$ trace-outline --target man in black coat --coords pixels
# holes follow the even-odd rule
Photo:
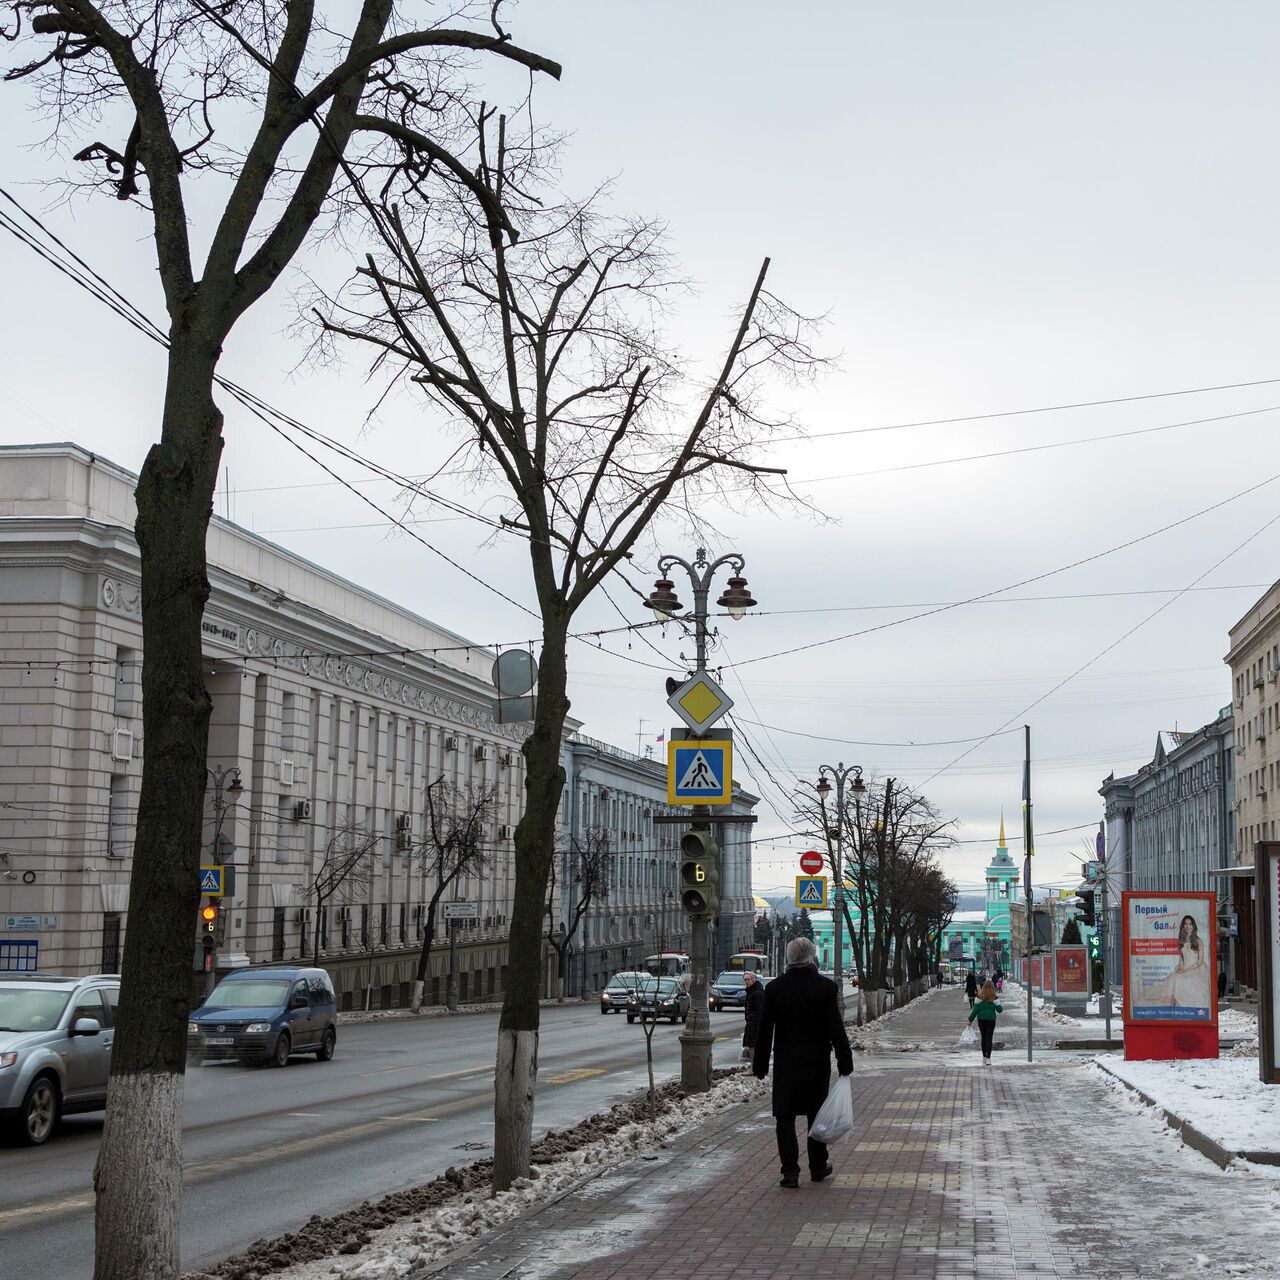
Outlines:
[[[829,1091],[832,1049],[842,1078],[852,1073],[852,1053],[838,1007],[836,984],[818,973],[814,943],[806,938],[795,938],[787,945],[787,971],[764,988],[764,1005],[754,1051],[753,1074],[762,1079],[768,1074],[771,1050],[774,1058],[772,1098],[782,1175],[780,1186],[797,1188],[800,1168],[795,1119],[802,1114],[811,1126]],[[826,1145],[807,1137],[808,1166],[812,1180],[819,1183],[832,1173]]]
[[[745,991],[745,1022],[742,1042],[743,1051],[741,1056],[743,1060],[751,1060],[757,1039],[764,1003],[764,987],[756,973],[749,970],[744,973]]]

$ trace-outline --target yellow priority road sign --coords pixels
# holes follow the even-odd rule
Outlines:
[[[699,671],[692,677],[674,689],[668,700],[668,704],[683,721],[690,730],[696,733],[707,729],[726,714],[734,704],[728,694],[704,671]]]

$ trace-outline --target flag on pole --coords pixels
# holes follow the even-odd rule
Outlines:
[[[660,744],[665,742],[665,731],[656,737],[656,742]]]

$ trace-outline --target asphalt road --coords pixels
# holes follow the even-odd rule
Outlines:
[[[337,1054],[329,1064],[298,1057],[283,1071],[219,1063],[190,1071],[186,1078],[184,1125],[183,1265],[193,1267],[218,1261],[261,1237],[296,1229],[312,1215],[333,1213],[386,1193],[428,1181],[451,1165],[468,1163],[493,1149],[492,1092],[496,1013],[423,1020],[391,1020],[340,1027]],[[0,1276],[87,1280],[92,1274],[93,1211],[92,1174],[102,1129],[102,1113],[69,1117],[48,1145],[32,1150],[0,1145]],[[535,1132],[572,1124],[647,1085],[643,1030],[620,1015],[601,1016],[595,1005],[543,1009]],[[653,1036],[656,1075],[663,1081],[679,1073],[679,1027],[660,1023]],[[712,1015],[718,1066],[737,1061],[741,1013]]]

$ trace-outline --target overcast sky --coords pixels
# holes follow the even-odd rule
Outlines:
[[[772,289],[803,310],[831,313],[824,343],[840,367],[789,404],[815,434],[1280,378],[1276,349],[1278,46],[1280,11],[1272,4],[879,5],[650,2],[643,6],[529,1],[508,18],[517,40],[564,63],[563,81],[537,86],[538,117],[569,134],[563,181],[577,193],[613,176],[615,207],[666,218],[674,251],[697,286],[672,326],[692,356],[715,357],[766,253]],[[1154,538],[991,600],[790,655],[770,656],[1016,583],[1125,543],[1229,498],[1277,472],[1276,412],[1005,456],[960,459],[1280,406],[1280,385],[819,439],[778,446],[774,457],[832,521],[717,511],[723,549],[741,551],[760,610],[725,630],[715,658],[739,713],[768,774],[740,747],[736,779],[762,796],[756,884],[779,887],[796,871],[785,792],[837,759],[922,785],[966,840],[948,860],[959,883],[980,882],[1003,807],[1015,831],[1020,807],[1021,733],[957,743],[1030,721],[1036,766],[1037,880],[1068,882],[1087,830],[1100,817],[1100,780],[1150,760],[1158,729],[1199,727],[1228,703],[1227,630],[1277,575],[1278,524],[1229,555],[1276,514],[1275,483]],[[162,371],[159,353],[5,237],[0,384],[5,440],[72,439],[136,470],[156,432]],[[229,404],[221,513],[480,642],[526,637],[529,620],[385,525],[305,459]],[[405,472],[427,472],[446,450],[404,402],[364,430],[370,394],[355,369],[317,371],[303,362],[290,290],[282,286],[240,326],[222,370],[299,417]],[[58,209],[35,182],[67,163],[43,149],[21,84],[0,89],[4,180],[107,275],[159,315],[145,214],[105,199]],[[588,733],[635,750],[671,723],[659,672],[626,659],[659,659],[637,639],[619,658],[580,644],[571,652],[572,709]],[[481,546],[469,521],[445,517],[420,532],[516,598],[532,603],[526,559],[516,541]],[[648,635],[671,658],[688,647],[674,630]],[[583,626],[619,624],[603,599],[583,616]],[[673,525],[660,545],[689,554],[688,537]],[[631,573],[648,590],[652,562]],[[387,484],[366,491],[391,503]]]

